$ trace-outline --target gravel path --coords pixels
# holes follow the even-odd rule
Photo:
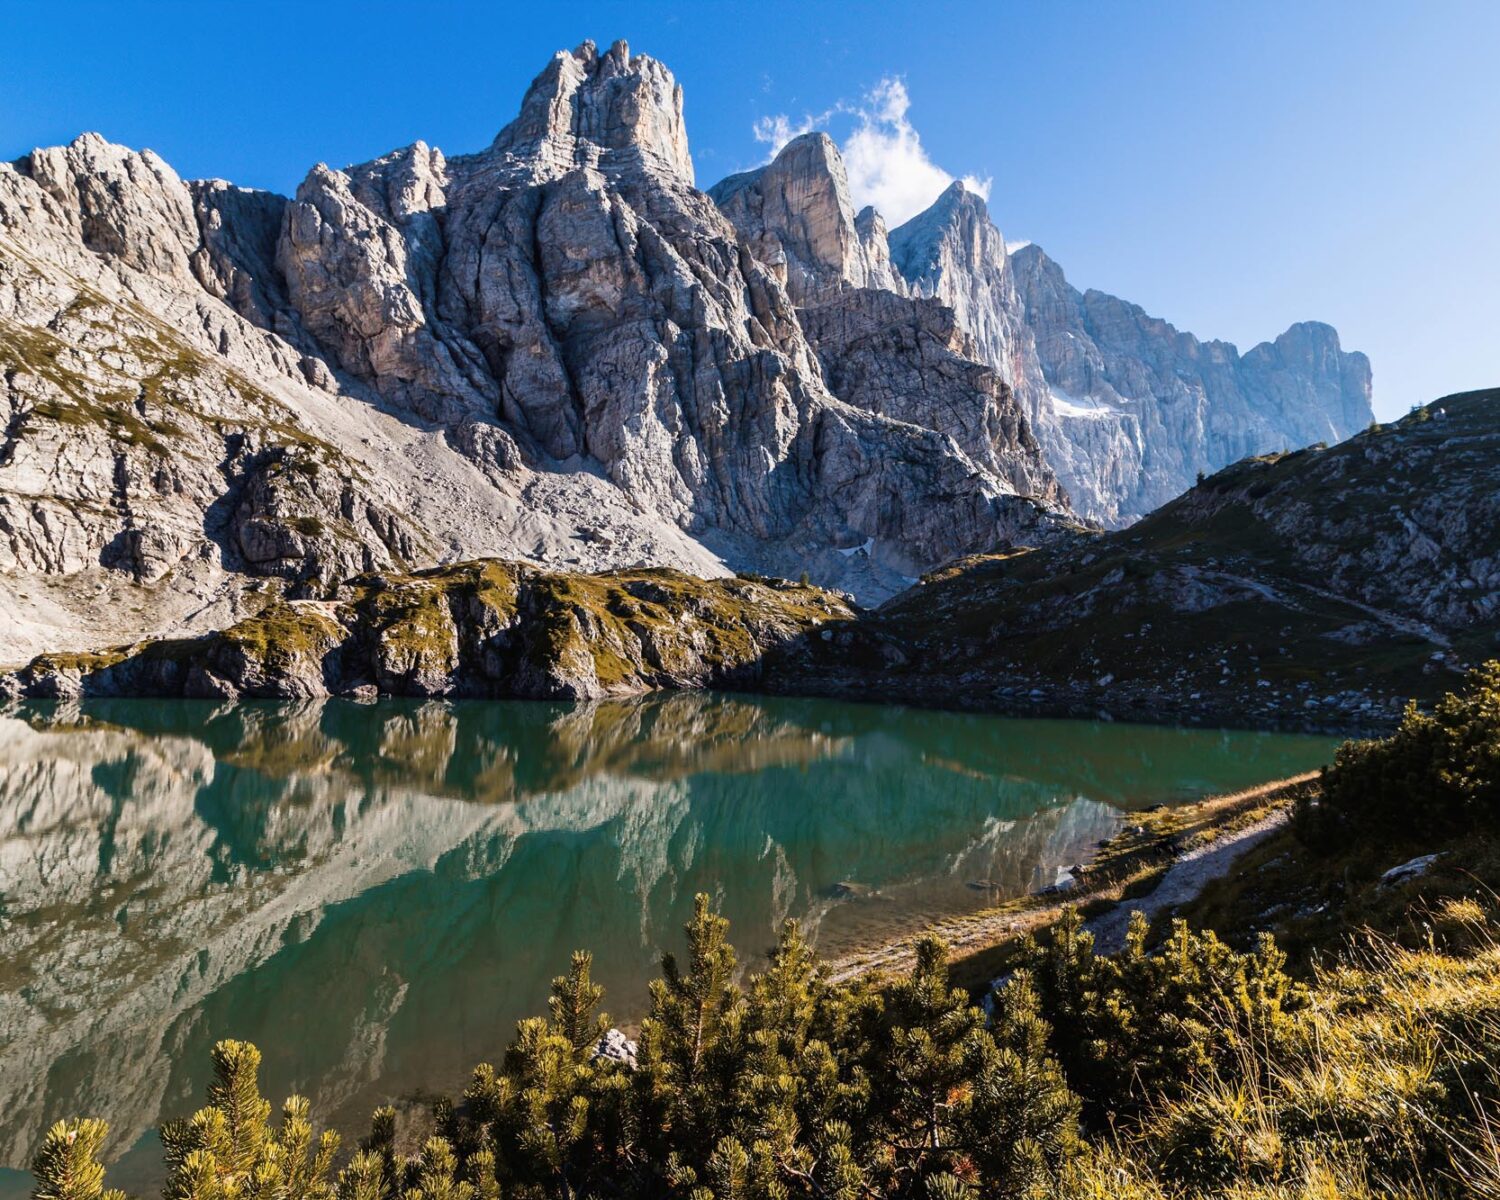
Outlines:
[[[1157,887],[1147,895],[1124,903],[1086,924],[1086,928],[1094,934],[1096,951],[1112,955],[1122,949],[1131,913],[1142,911],[1149,920],[1166,910],[1172,910],[1194,899],[1209,881],[1225,876],[1242,855],[1286,824],[1291,811],[1283,808],[1235,832],[1189,852],[1174,861]]]

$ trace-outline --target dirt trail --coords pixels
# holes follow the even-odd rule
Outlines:
[[[1314,771],[1200,801],[1199,807],[1217,815],[1210,828],[1210,839],[1176,857],[1155,889],[1147,895],[1128,901],[1087,923],[1100,952],[1113,953],[1122,948],[1131,911],[1142,910],[1149,919],[1192,901],[1207,883],[1228,874],[1240,856],[1285,825],[1291,812],[1286,805],[1241,828],[1233,828],[1234,815],[1316,778]],[[1008,906],[993,912],[938,921],[927,930],[946,941],[956,961],[1015,937],[1040,930],[1056,921],[1065,904],[1082,904],[1101,893],[1087,889],[1061,896],[1034,896],[1020,907]],[[830,977],[841,982],[874,971],[902,971],[910,968],[918,935],[908,934],[865,948],[830,964]]]
[[[1187,852],[1173,863],[1157,887],[1145,896],[1126,902],[1088,922],[1085,927],[1094,934],[1096,951],[1110,955],[1122,949],[1131,914],[1141,910],[1150,921],[1164,911],[1170,911],[1193,900],[1209,882],[1227,875],[1235,862],[1246,852],[1285,825],[1291,814],[1285,808],[1206,845]]]

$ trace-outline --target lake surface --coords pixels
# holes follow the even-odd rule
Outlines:
[[[741,960],[753,967],[785,917],[799,918],[827,957],[1043,886],[1141,807],[1182,801],[1307,770],[1329,757],[1329,738],[988,717],[839,702],[686,695],[574,706],[533,702],[239,704],[116,700],[9,708],[0,722],[0,1167],[22,1168],[50,1122],[71,1114],[107,1117],[120,1184],[144,1192],[157,1186],[154,1126],[201,1105],[211,1043],[226,1036],[254,1040],[264,1052],[263,1088],[276,1104],[292,1089],[311,1096],[316,1117],[349,1134],[363,1133],[373,1106],[422,1089],[460,1090],[474,1063],[501,1057],[517,1019],[543,1010],[549,986],[575,948],[589,948],[616,1021],[638,1018],[662,949],[676,949],[696,891],[710,892],[730,919]],[[26,1177],[4,1171],[0,1194],[23,1194]]]

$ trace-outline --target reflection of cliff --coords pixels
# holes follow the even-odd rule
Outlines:
[[[800,701],[755,703],[686,694],[659,701],[571,707],[530,704],[241,706],[225,709],[140,703],[15,711],[0,722],[0,1159],[24,1163],[46,1123],[72,1113],[108,1113],[118,1151],[163,1117],[189,1111],[201,1095],[208,1045],[221,1036],[253,1037],[267,1049],[266,1090],[302,1089],[337,1123],[355,1123],[381,1098],[415,1086],[455,1086],[474,1061],[501,1053],[516,1018],[536,1010],[571,948],[590,946],[618,1016],[637,1012],[660,945],[672,942],[697,890],[718,894],[747,956],[766,945],[783,916],[811,918],[823,948],[981,899],[964,886],[973,877],[1024,890],[1038,866],[1060,863],[1119,819],[1068,782],[1079,774],[1072,747],[1005,746],[1005,723]],[[1149,799],[1227,770],[1206,740],[1186,777],[1176,761],[1189,751],[1133,730],[1089,761],[1086,773],[1134,772]],[[880,889],[886,899],[834,906],[825,892],[846,878]]]
[[[190,732],[220,760],[273,777],[331,771],[374,786],[385,781],[474,802],[510,801],[536,792],[561,790],[592,774],[625,774],[659,781],[710,772],[749,772],[845,754],[856,738],[867,762],[886,756],[900,767],[915,758],[936,771],[1033,784],[1042,792],[1081,794],[1122,806],[1166,800],[1216,787],[1249,786],[1325,750],[1327,739],[1049,720],[997,720],[993,717],[790,698],[747,698],[680,693],[635,700],[567,704],[532,701],[457,702],[385,700],[374,706],[338,701],[239,703],[216,708],[203,702],[107,700],[12,706],[11,712],[40,729],[123,727],[145,734]]]

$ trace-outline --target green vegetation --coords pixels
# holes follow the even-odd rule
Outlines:
[[[1054,708],[1161,719],[1168,712],[1196,721],[1388,728],[1400,717],[1399,697],[1438,698],[1452,666],[1493,656],[1497,623],[1485,604],[1483,570],[1470,579],[1471,564],[1490,562],[1500,550],[1500,515],[1493,480],[1500,469],[1500,390],[1445,398],[1394,424],[1366,431],[1339,445],[1257,456],[1232,464],[1125,530],[1045,542],[1032,549],[977,556],[946,565],[882,607],[862,629],[903,646],[909,665],[875,682],[894,696],[920,689],[951,696],[953,677],[972,679],[971,694],[1027,697],[1035,686]]]
[[[1098,957],[1072,911],[992,995],[992,1020],[949,982],[943,945],[927,939],[909,976],[829,983],[793,922],[786,925],[765,969],[740,986],[726,924],[699,896],[684,961],[666,956],[631,1065],[594,1053],[606,1023],[586,953],[555,983],[547,1017],[523,1020],[500,1068],[480,1065],[460,1100],[438,1099],[424,1131],[399,1137],[396,1110],[377,1110],[368,1135],[340,1168],[337,1135],[316,1135],[306,1099],[288,1098],[277,1123],[256,1085],[259,1052],[240,1042],[219,1043],[206,1108],[162,1129],[168,1200],[276,1197],[280,1200],[398,1200],[631,1196],[713,1198],[1239,1197],[1491,1196],[1500,1176],[1495,1139],[1500,1091],[1500,948],[1487,938],[1464,957],[1373,942],[1298,985],[1269,937],[1247,955],[1179,925],[1157,951],[1147,953],[1142,922],[1117,960]],[[34,1160],[37,1200],[102,1200],[104,1177],[95,1159],[104,1131],[98,1121],[54,1125]]]
[[[1306,973],[1330,946],[1346,945],[1374,931],[1405,948],[1469,952],[1500,914],[1500,824],[1496,800],[1500,746],[1495,663],[1472,670],[1463,691],[1443,697],[1428,714],[1412,708],[1395,734],[1383,740],[1347,742],[1314,785],[1296,789],[1291,826],[1248,852],[1230,876],[1211,882],[1183,914],[1195,923],[1214,928],[1232,945],[1247,946],[1259,930],[1273,925],[1295,968]]]
[[[1429,714],[1409,703],[1399,729],[1389,739],[1346,743],[1324,773],[1320,797],[1299,809],[1299,820],[1306,838],[1325,846],[1347,836],[1388,835],[1417,824],[1429,835],[1438,836],[1500,827],[1500,661],[1491,661],[1471,672],[1466,693],[1445,695]]]
[[[216,635],[216,643],[241,658],[247,666],[281,675],[293,672],[305,663],[320,664],[324,656],[335,650],[345,636],[343,628],[329,614],[307,604],[291,603],[275,599],[258,613],[231,626]]]

